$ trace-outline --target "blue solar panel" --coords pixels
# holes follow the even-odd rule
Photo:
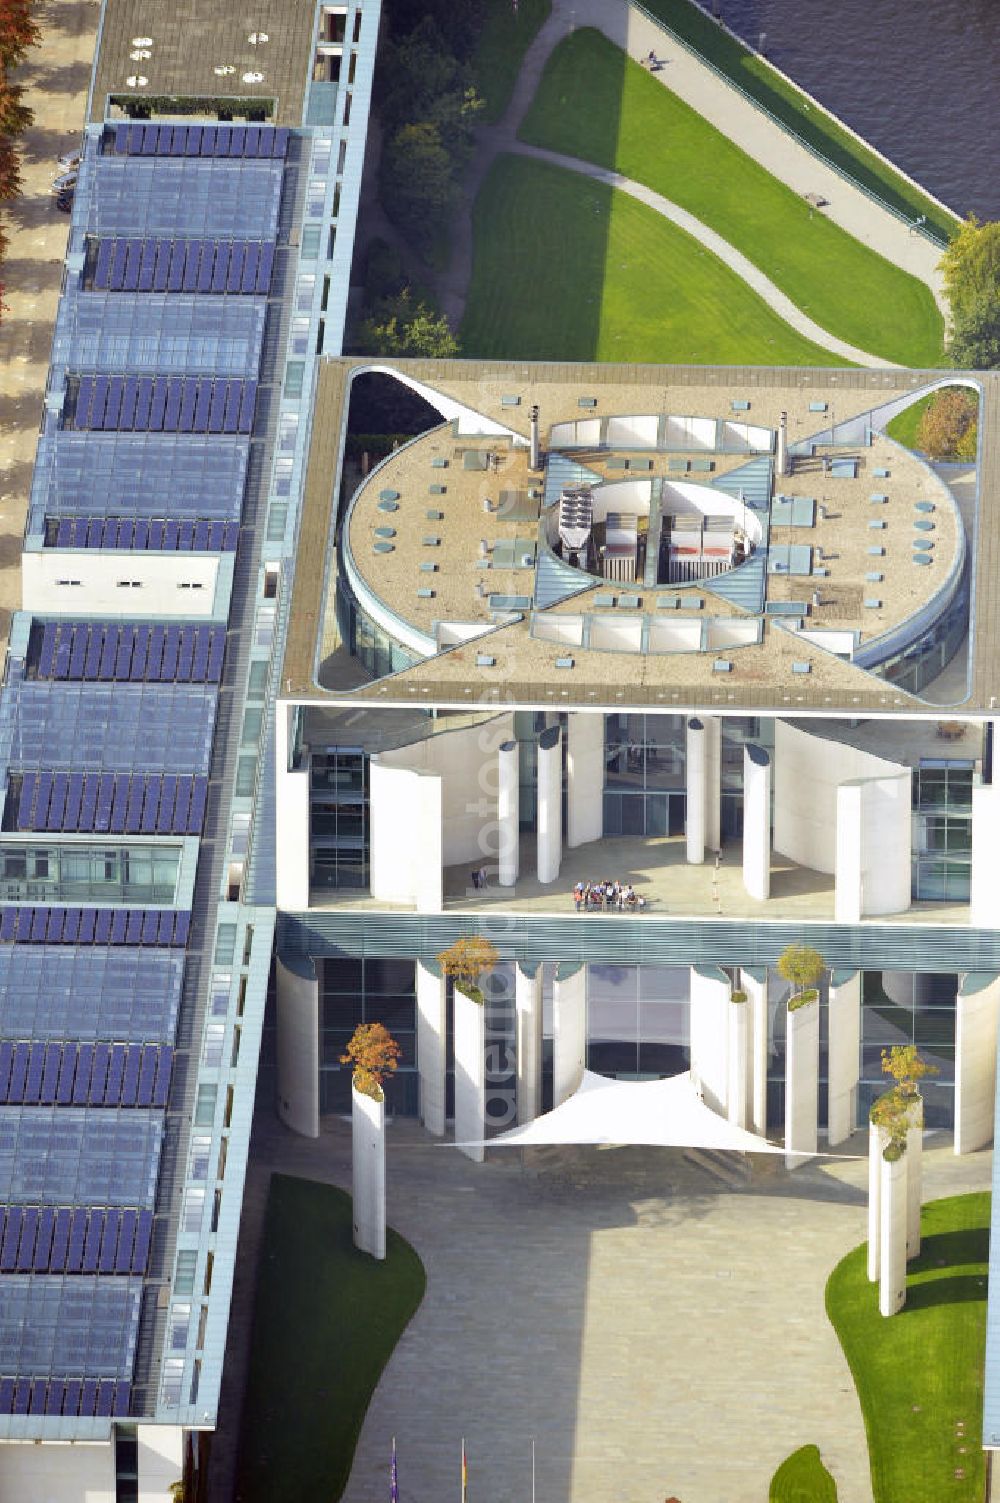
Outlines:
[[[154,271],[156,263],[157,242],[153,240],[145,240],[142,245],[138,276],[138,291],[147,293],[153,289]]]
[[[110,822],[110,832],[115,833],[123,833],[125,829],[126,815],[129,787],[129,779],[124,775],[118,775],[114,781],[114,790]]]
[[[109,1274],[114,1271],[115,1257],[117,1246],[120,1217],[120,1213],[116,1210],[111,1210],[105,1215],[98,1260],[98,1270],[103,1274]],[[106,1412],[110,1413],[110,1393],[109,1404]]]
[[[92,680],[97,678],[100,663],[104,637],[102,628],[95,627],[90,630],[87,646],[83,675],[85,679]]]
[[[23,1100],[25,1104],[36,1105],[40,1102],[42,1078],[45,1059],[45,1044],[36,1041],[31,1044]]]
[[[44,942],[48,928],[49,910],[47,905],[38,905],[31,911],[29,934],[30,942],[35,943]]]
[[[50,1380],[45,1405],[45,1413],[59,1416],[62,1412],[62,1406],[66,1385],[63,1380]]]
[[[190,550],[193,544],[195,528],[195,524],[191,519],[181,520],[178,525],[178,540],[177,545],[179,550]]]
[[[139,380],[138,394],[135,415],[135,427],[139,430],[145,430],[149,425],[154,383],[152,377],[144,377]],[[122,546],[128,546],[127,542]]]
[[[106,944],[110,942],[113,916],[112,910],[105,908],[97,910],[95,916],[94,942],[98,944]]]
[[[107,1043],[98,1043],[94,1048],[92,1072],[87,1100],[87,1104],[100,1105],[104,1102],[111,1048]]]
[[[240,293],[242,282],[242,275],[245,253],[245,245],[241,242],[233,242],[229,247],[229,255],[226,273],[226,279],[225,292],[232,293]]]
[[[211,630],[200,626],[192,633],[194,650],[190,676],[193,681],[204,682],[208,671],[209,659],[211,644]]]
[[[44,932],[45,943],[58,943],[62,942],[64,911],[61,907],[50,907],[47,911],[47,917]]]
[[[138,283],[142,243],[134,239],[129,239],[127,243],[127,254],[121,291],[137,291]]]
[[[132,1260],[132,1267],[135,1272],[145,1271],[148,1260],[152,1230],[153,1219],[152,1212],[144,1209],[139,1211],[137,1228]]]
[[[88,944],[94,942],[97,912],[93,907],[86,907],[80,909],[80,921],[78,939],[81,944]]]
[[[159,927],[159,918],[157,912],[153,910],[147,910],[144,915],[141,941],[143,945],[156,945]]]
[[[178,626],[167,626],[166,635],[160,675],[161,679],[168,682],[174,680],[176,675],[181,631]]]
[[[27,1207],[24,1212],[16,1262],[17,1272],[31,1272],[39,1215],[38,1207]]]
[[[18,1042],[15,1047],[8,1090],[8,1099],[13,1102],[19,1102],[23,1100],[24,1089],[27,1076],[27,1069],[30,1056],[30,1045],[26,1042]]]
[[[119,429],[124,430],[131,430],[134,426],[136,404],[138,393],[138,378],[134,376],[127,376],[124,381],[121,411],[119,415]]]
[[[138,1044],[132,1044],[128,1046],[124,1067],[121,1098],[123,1105],[134,1105],[136,1102],[142,1046]]]
[[[73,1210],[69,1229],[68,1242],[64,1266],[66,1273],[80,1273],[82,1266],[88,1216],[88,1211],[82,1207]]]
[[[147,779],[145,786],[145,795],[141,818],[140,827],[141,833],[155,833],[157,822],[157,813],[159,798],[159,779]]]
[[[91,520],[88,524],[87,529],[85,546],[90,547],[101,547],[103,540],[103,522],[99,520]]]
[[[26,830],[33,827],[33,810],[37,779],[35,774],[27,774],[23,777],[19,796],[16,826],[19,830]]]
[[[179,539],[179,522],[170,518],[164,523],[163,544],[164,550],[173,551],[177,550]],[[161,675],[163,678],[167,675]]]
[[[162,1046],[157,1051],[157,1065],[156,1078],[153,1093],[153,1106],[162,1108],[167,1106],[173,1053],[172,1046]]]
[[[94,275],[94,287],[101,290],[108,288],[111,265],[115,242],[108,240],[103,240],[98,243]]]
[[[97,1211],[91,1211],[88,1221],[86,1237],[84,1244],[81,1271],[85,1273],[94,1273],[97,1269],[104,1222],[104,1213]]]
[[[84,777],[78,773],[69,776],[64,808],[59,828],[72,832],[80,828],[80,813],[83,797]]]
[[[227,385],[223,424],[223,430],[227,433],[233,433],[238,432],[239,418],[242,396],[242,385],[236,381],[229,381]]]
[[[5,1377],[0,1380],[0,1414],[8,1415],[13,1412],[13,1406],[15,1386],[14,1378]]]
[[[60,1070],[56,1093],[56,1102],[60,1105],[69,1105],[72,1099],[73,1083],[76,1067],[77,1049],[67,1047],[61,1054]]]
[[[104,1099],[105,1104],[111,1106],[118,1105],[121,1099],[122,1087],[125,1063],[126,1046],[122,1044],[113,1044],[111,1052],[107,1082]]]
[[[113,628],[108,628],[105,634],[98,671],[98,680],[107,681],[113,679],[115,661],[117,654],[117,631]]]
[[[155,242],[155,260],[152,285],[153,290],[157,292],[166,291],[168,286],[171,251],[171,241],[160,239]]]
[[[214,525],[203,521],[195,522],[191,545],[194,551],[204,552],[216,546],[209,542]]]
[[[46,1271],[50,1266],[56,1215],[55,1209],[50,1207],[44,1207],[40,1213],[35,1245],[33,1267],[34,1271]]]
[[[51,674],[55,648],[56,636],[56,625],[48,622],[43,629],[39,660],[38,672],[41,677],[47,677]]]
[[[198,155],[201,149],[202,133],[203,127],[193,125],[188,127],[186,151],[188,155]]]
[[[266,242],[261,247],[261,252],[257,272],[256,293],[266,294],[270,288],[275,252],[275,246],[273,242]]]
[[[111,915],[111,922],[110,943],[117,945],[125,943],[128,918],[128,911],[121,909],[114,909]]]
[[[211,404],[213,382],[209,379],[199,379],[194,382],[197,392],[196,400],[192,424],[192,432],[206,432]]]
[[[7,1209],[4,1225],[3,1237],[0,1243],[0,1272],[10,1272],[15,1268],[17,1249],[23,1212],[18,1206]]]
[[[158,811],[156,815],[155,829],[156,833],[170,833],[173,828],[173,808],[176,795],[177,777],[173,775],[165,775],[161,781]]]
[[[190,432],[194,430],[198,396],[198,384],[193,378],[183,383],[182,393],[179,416],[177,425],[179,432]]]
[[[109,273],[108,287],[112,290],[120,290],[123,284],[128,250],[128,242],[120,237],[113,242],[113,255]]]
[[[188,817],[187,829],[188,833],[195,834],[200,833],[203,824],[207,799],[207,778],[199,777],[195,781]]]
[[[257,389],[256,381],[249,380],[243,383],[239,420],[239,432],[249,433],[252,429]]]
[[[134,641],[134,629],[130,627],[125,627],[120,630],[113,676],[117,680],[126,680],[130,678],[130,670]]]
[[[109,833],[115,780],[112,774],[101,774],[98,784],[97,804],[93,827],[97,833]]]
[[[289,129],[286,127],[277,127],[274,132],[274,141],[272,153],[273,157],[279,157],[284,158],[287,154],[289,135]]]
[[[167,289],[171,292],[178,292],[184,288],[189,258],[184,241],[172,241],[170,245],[170,254],[167,281]]]
[[[14,1044],[9,1039],[0,1043],[0,1103],[5,1103],[8,1099],[8,1087],[14,1050]]]
[[[166,404],[168,399],[169,383],[161,377],[154,381],[148,424],[148,430],[158,432],[164,428]]]
[[[251,294],[258,291],[257,278],[261,247],[257,242],[250,241],[245,243],[245,251],[241,274],[240,291],[245,294]]]
[[[133,1271],[133,1252],[139,1213],[133,1209],[124,1209],[121,1214],[117,1251],[114,1268],[114,1273],[123,1274]],[[135,1271],[141,1272],[144,1270],[140,1269]]]
[[[131,546],[140,551],[145,550],[147,546],[148,534],[148,522],[141,519],[137,519],[127,524],[133,528],[133,541]]]
[[[105,409],[103,425],[105,429],[118,429],[122,398],[124,390],[124,378],[112,376],[109,380],[108,384],[107,405]]]
[[[211,250],[208,244],[200,241],[186,242],[177,242],[177,253],[181,260],[181,284],[184,292],[193,292],[198,291],[201,259],[204,254],[209,264],[207,274],[210,285],[210,270]]]
[[[72,645],[72,629],[67,623],[59,626],[53,665],[53,676],[57,679],[64,679],[68,677]]]
[[[66,1381],[63,1402],[63,1415],[77,1416],[79,1412],[80,1403],[82,1392],[82,1380],[76,1379],[70,1379]]]
[[[87,774],[84,778],[79,821],[79,828],[88,831],[93,830],[96,814],[97,800],[100,780],[98,774]]]
[[[135,909],[129,909],[126,915],[126,927],[123,942],[132,945],[139,945],[141,938],[144,916],[143,910]]]
[[[216,254],[216,245],[211,242],[202,242],[196,285],[197,292],[206,294],[212,291],[213,285]]]
[[[222,293],[226,290],[231,247],[229,243],[223,242],[216,242],[211,285],[211,292],[215,294]]]
[[[136,1103],[140,1107],[150,1107],[153,1100],[153,1093],[157,1067],[157,1051],[155,1047],[148,1047],[143,1050],[143,1054],[137,1091]]]
[[[73,632],[72,641],[72,648],[68,668],[68,676],[75,681],[83,678],[83,669],[86,653],[88,634],[86,629],[78,625]]]

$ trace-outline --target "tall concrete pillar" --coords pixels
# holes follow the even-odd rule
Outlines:
[[[416,964],[417,1063],[419,1078],[420,1116],[426,1130],[437,1136],[444,1135],[446,1116],[446,1063],[447,1029],[446,981],[436,961],[421,959]]]
[[[788,1006],[786,1017],[785,1135],[786,1165],[790,1170],[799,1167],[805,1160],[804,1156],[816,1154],[818,1144],[819,1008],[818,998],[799,1007]]]
[[[706,778],[707,738],[703,720],[693,716],[687,723],[686,736],[686,856],[688,864],[701,864],[705,861],[706,838]]]
[[[768,899],[770,891],[771,847],[771,790],[772,772],[770,754],[757,744],[745,743],[744,750],[743,879],[746,892],[760,902]]]
[[[353,1238],[355,1246],[379,1260],[386,1256],[385,1098],[377,1101],[352,1086],[352,1160]]]
[[[542,1061],[543,1039],[542,966],[522,966],[518,964],[515,969],[516,1065],[517,1124],[521,1126],[533,1121],[542,1111]]]
[[[836,790],[836,856],[834,902],[836,923],[857,923],[863,917],[880,916],[908,911],[911,900],[911,856],[912,836],[911,773],[909,769],[894,774],[841,783]]]
[[[553,992],[553,1106],[557,1107],[577,1090],[581,1084],[585,1067],[587,1032],[587,967],[560,964],[557,970]]]
[[[568,716],[566,776],[567,780],[567,819],[566,842],[568,849],[600,839],[603,832],[603,805],[605,720],[603,714],[577,711]]]
[[[1000,743],[997,738],[998,726],[994,721],[993,752],[995,773],[993,783],[972,788],[972,840],[970,906],[969,922],[974,926],[985,928],[1000,928],[1000,884],[996,877],[996,859],[1000,844]]]
[[[905,1304],[906,1292],[907,1167],[905,1149],[899,1156],[887,1159],[884,1151],[880,1157],[880,1225],[879,1270],[879,1310],[883,1317],[895,1315]]]
[[[750,1011],[749,1027],[750,1079],[750,1129],[764,1137],[767,1130],[767,1075],[769,1050],[768,1021],[767,969],[742,967],[740,971],[740,986],[747,994],[747,1006]]]
[[[703,715],[701,718],[704,726],[706,739],[705,784],[705,839],[707,848],[713,852],[721,849],[722,840],[721,830],[722,725],[720,717]]]
[[[882,1154],[889,1141],[888,1131],[869,1120],[868,1177],[868,1233],[866,1271],[869,1282],[878,1283],[880,1275],[881,1229],[881,1193],[882,1181],[881,1174]]]
[[[730,1000],[731,985],[728,975],[718,966],[694,966],[690,972],[690,1069],[693,1082],[707,1105],[725,1117],[728,1111],[729,1077],[729,1045],[730,1013],[733,1006]]]
[[[547,883],[557,880],[560,871],[562,838],[562,750],[559,726],[545,728],[538,738],[537,749],[537,875],[540,883]]]
[[[314,961],[310,957],[278,956],[276,967],[276,1014],[277,1110],[280,1121],[303,1136],[318,1137],[320,1129],[319,1075],[320,1065],[320,1010],[318,978]]]
[[[832,1147],[844,1142],[856,1128],[856,1122],[860,1059],[861,1017],[861,972],[841,970],[832,972],[828,997],[828,1096],[827,1127],[828,1145]]]
[[[956,1154],[963,1154],[989,1145],[993,1139],[998,1019],[1000,1008],[1000,978],[994,973],[968,973],[962,980],[956,1003],[955,1087],[954,1149]]]
[[[485,1007],[454,986],[453,1000],[455,1091],[455,1142],[473,1162],[483,1162],[485,1154],[482,1145],[485,1128]]]
[[[510,887],[516,885],[519,865],[519,766],[518,745],[516,741],[504,741],[498,750],[498,881],[501,886]]]
[[[744,1129],[750,1128],[752,1088],[750,1073],[751,1004],[748,997],[740,1001],[735,993],[731,998],[729,1011],[727,1115],[730,1122]]]
[[[910,1109],[904,1159],[906,1166],[906,1260],[910,1261],[919,1255],[921,1247],[922,1163],[923,1119],[923,1100],[917,1100]]]

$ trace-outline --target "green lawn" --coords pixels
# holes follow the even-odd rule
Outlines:
[[[477,90],[485,104],[480,119],[486,122],[494,122],[502,117],[511,96],[524,53],[551,11],[551,0],[518,0],[516,14],[511,0],[487,0],[487,13],[473,57],[473,67]]]
[[[459,339],[467,357],[649,362],[838,365],[845,363],[793,331],[727,267],[690,237],[629,196],[563,169],[510,154],[497,159],[474,205],[475,254],[470,291]]]
[[[426,1273],[412,1246],[389,1230],[386,1261],[379,1263],[352,1247],[352,1199],[341,1190],[322,1184],[275,1174],[272,1180],[258,1270],[251,1354],[242,1421],[236,1503],[336,1503],[348,1481],[358,1434],[380,1373],[423,1296]]]
[[[678,202],[738,248],[823,328],[869,353],[905,365],[940,365],[943,360],[943,322],[928,287],[856,241],[776,179],[597,31],[585,28],[566,38],[549,58],[538,92],[520,131],[525,140],[613,168]]]
[[[934,394],[930,394],[909,406],[892,419],[886,426],[886,434],[897,442],[912,450],[918,449],[917,432],[924,413],[933,399]]]
[[[837,1503],[837,1490],[834,1480],[822,1463],[820,1452],[816,1446],[809,1444],[792,1453],[781,1465],[770,1482],[769,1503]]]
[[[888,1320],[877,1313],[877,1287],[866,1280],[866,1244],[849,1253],[833,1271],[826,1289],[826,1308],[843,1347],[855,1381],[867,1431],[875,1503],[937,1503],[946,1498],[958,1503],[978,1503],[983,1494],[984,1472],[981,1432],[990,1210],[990,1195],[986,1192],[933,1201],[922,1208],[922,1255],[909,1266],[906,1307]]]
[[[687,0],[644,0],[645,7],[719,70],[723,72],[809,146],[911,220],[924,213],[930,226],[946,241],[954,231],[958,222],[858,141],[831,116],[813,106],[798,89]]]

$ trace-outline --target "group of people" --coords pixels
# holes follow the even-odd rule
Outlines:
[[[645,897],[637,893],[631,883],[624,883],[614,879],[595,883],[578,881],[572,888],[576,911],[610,910],[627,911],[642,911],[646,905]]]

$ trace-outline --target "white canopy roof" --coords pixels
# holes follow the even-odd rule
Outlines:
[[[615,1080],[585,1070],[580,1088],[558,1107],[528,1124],[490,1138],[488,1147],[554,1144],[600,1144],[693,1147],[744,1152],[785,1153],[785,1149],[724,1119],[702,1101],[689,1072],[663,1079],[644,1081]]]

